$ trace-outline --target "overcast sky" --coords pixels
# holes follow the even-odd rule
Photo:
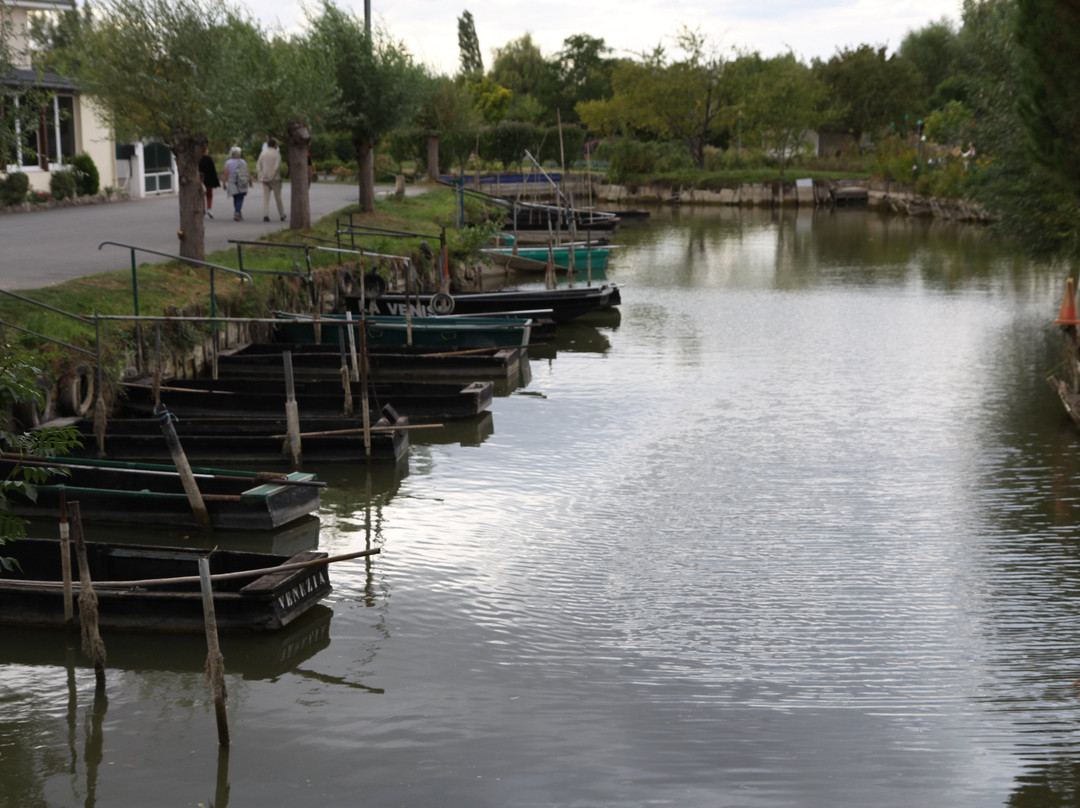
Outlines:
[[[733,48],[758,52],[767,57],[791,50],[806,63],[815,57],[829,58],[840,48],[862,44],[886,45],[892,54],[907,33],[944,18],[959,22],[960,0],[737,0],[641,0],[624,3],[551,0],[541,3],[526,3],[513,0],[467,0],[458,5],[439,0],[396,0],[392,3],[371,0],[372,20],[388,29],[393,38],[403,42],[416,58],[441,73],[455,74],[458,70],[457,20],[466,9],[472,13],[486,69],[492,65],[492,50],[529,32],[546,57],[554,56],[567,36],[583,33],[605,40],[615,56],[638,54],[663,43],[672,54],[671,38],[685,25],[704,34],[725,52]],[[317,10],[320,1],[270,0],[239,0],[264,24],[291,30],[303,23],[303,5]],[[363,0],[336,0],[339,7],[353,10],[360,19],[364,14]]]

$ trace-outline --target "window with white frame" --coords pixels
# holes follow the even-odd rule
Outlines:
[[[20,167],[24,170],[53,170],[70,161],[76,152],[74,96],[57,94],[47,98],[36,119],[31,122],[16,120],[16,131],[18,135],[18,147],[9,168]],[[25,103],[25,97],[15,97],[15,106]]]

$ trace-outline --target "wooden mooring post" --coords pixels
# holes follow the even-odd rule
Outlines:
[[[302,463],[302,455],[298,408],[298,404],[296,400],[292,358],[292,350],[284,350],[282,354],[284,366],[284,374],[286,393],[285,413],[286,417],[287,433],[286,445],[291,464],[294,470],[300,470]]]
[[[230,741],[226,705],[226,691],[223,656],[219,646],[213,597],[213,592],[208,557],[201,557],[198,562],[208,651],[206,671],[213,692],[219,742],[219,746],[228,746]]]
[[[94,665],[97,690],[103,690],[105,686],[105,673],[106,649],[99,632],[98,603],[93,587],[85,547],[79,502],[73,501],[68,503],[69,519],[74,535],[80,579],[79,614],[82,642],[82,649]]]

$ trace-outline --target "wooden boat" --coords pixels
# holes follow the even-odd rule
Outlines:
[[[583,270],[590,267],[595,270],[607,269],[608,259],[613,247],[609,246],[599,247],[589,247],[579,243],[574,245],[553,246],[549,250],[548,246],[516,247],[489,247],[482,250],[485,255],[510,255],[545,263],[550,259],[556,267],[564,270],[569,268],[572,253],[574,270]]]
[[[219,462],[223,459],[239,463],[279,463],[286,459],[285,436],[289,428],[283,414],[279,417],[192,417],[176,420],[174,427],[186,455],[191,462]],[[367,458],[361,420],[357,418],[300,418],[302,455],[306,462],[365,462]],[[105,456],[117,459],[152,462],[171,458],[157,418],[113,418],[108,421],[104,441]],[[386,405],[380,414],[372,414],[371,461],[397,463],[408,454],[408,420]],[[64,418],[42,424],[74,426],[82,433],[83,447],[72,452],[79,455],[98,455],[98,449],[92,419]]]
[[[285,413],[286,393],[283,375],[258,379],[223,376],[218,379],[169,379],[161,383],[160,397],[171,413],[181,418],[217,416],[278,417]],[[373,382],[368,385],[369,405],[375,413],[386,403],[411,422],[462,419],[476,416],[492,405],[493,385],[490,380],[464,383]],[[342,417],[345,405],[344,392],[341,381],[300,379],[293,382],[299,414],[306,418],[327,418]],[[126,397],[119,410],[120,417],[151,416],[155,406],[153,386],[149,379],[125,382]],[[360,414],[364,386],[360,382],[351,382],[349,386],[354,414]]]
[[[326,564],[276,571],[276,567],[327,558],[327,553],[305,551],[290,557],[273,554],[218,550],[208,553],[198,549],[87,542],[86,556],[98,603],[98,622],[101,629],[152,631],[203,631],[204,619],[198,565],[200,557],[208,557],[211,575],[266,570],[262,574],[213,580],[215,617],[219,631],[268,631],[282,628],[317,604],[332,591]],[[53,539],[19,539],[4,546],[5,554],[18,560],[18,568],[0,573],[0,624],[57,627],[64,626],[61,543]],[[77,563],[72,542],[71,563],[76,598],[79,590]],[[137,584],[132,582],[177,578],[183,579],[166,584]]]
[[[592,312],[618,306],[621,302],[621,294],[618,285],[602,285],[554,289],[538,289],[447,294],[427,293],[408,295],[401,293],[385,293],[373,298],[364,297],[363,302],[369,314],[403,316],[406,310],[406,300],[413,314],[419,316],[435,316],[449,314],[479,314],[519,310],[548,310],[556,323],[565,322]],[[361,295],[346,296],[347,308],[356,315],[360,314]]]
[[[10,503],[17,514],[31,518],[60,518],[61,493],[69,500],[79,500],[83,521],[193,527],[197,525],[175,466],[83,458],[17,458],[6,455],[0,458],[0,473],[6,476],[17,463],[64,469],[67,476],[54,475],[45,483],[36,486],[36,501],[10,491]],[[319,510],[319,485],[314,474],[302,472],[276,473],[194,467],[193,471],[214,527],[221,530],[268,531],[287,525]],[[91,423],[84,438],[84,446],[94,447],[93,428]],[[158,427],[157,438],[164,450],[164,440]],[[168,459],[168,450],[158,454]]]
[[[367,346],[404,346],[449,349],[528,346],[532,319],[511,317],[472,317],[451,319],[440,317],[416,317],[407,322],[407,317],[367,317],[364,335]],[[316,320],[310,315],[276,311],[275,316],[282,320],[277,331],[286,342],[321,342],[339,346],[338,332],[342,329],[354,328],[354,343],[358,344],[359,321],[349,326],[344,315],[325,315]]]
[[[368,361],[376,380],[465,380],[488,379],[504,381],[518,378],[524,365],[525,348],[492,348],[461,351],[401,346],[391,347],[368,346]],[[293,369],[297,378],[339,379],[343,361],[338,346],[324,343],[252,343],[219,353],[219,374],[246,378],[283,377],[282,350],[292,350]]]

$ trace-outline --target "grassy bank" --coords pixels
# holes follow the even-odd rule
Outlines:
[[[307,251],[317,283],[327,285],[341,265],[360,263],[361,255],[347,255],[315,247],[335,247],[338,225],[351,221],[354,226],[426,234],[433,250],[437,253],[440,229],[446,227],[451,259],[464,256],[471,248],[452,227],[455,216],[455,195],[448,189],[433,186],[425,194],[379,200],[373,213],[363,215],[355,205],[316,222],[311,230],[301,233],[285,230],[266,237],[267,247],[244,246],[243,269],[252,273],[252,283],[243,282],[239,276],[222,271],[214,271],[214,310],[218,316],[262,317],[278,308],[302,308],[311,305],[306,280],[277,273],[306,272],[308,265],[304,250],[268,246],[272,244],[307,244],[313,248]],[[179,261],[140,264],[137,269],[139,314],[207,316],[211,313],[210,273],[207,267],[194,267]],[[23,296],[63,311],[82,316],[135,314],[132,275],[130,269],[87,276],[44,288],[18,292]],[[4,295],[0,297],[0,319],[60,342],[95,351],[95,326]],[[342,247],[384,255],[410,256],[421,273],[432,264],[420,248],[423,237],[398,238],[375,234],[342,235]],[[89,361],[87,356],[27,334],[0,326],[3,340],[46,354],[49,377],[57,378],[72,366]],[[102,321],[101,340],[106,373],[114,379],[128,363],[134,347],[134,328],[132,324]],[[173,351],[198,343],[209,333],[209,327],[189,324],[163,328],[162,337]],[[240,259],[235,248],[208,254],[204,261],[225,268],[240,269]],[[372,269],[377,261],[368,257],[362,261],[364,270]]]

